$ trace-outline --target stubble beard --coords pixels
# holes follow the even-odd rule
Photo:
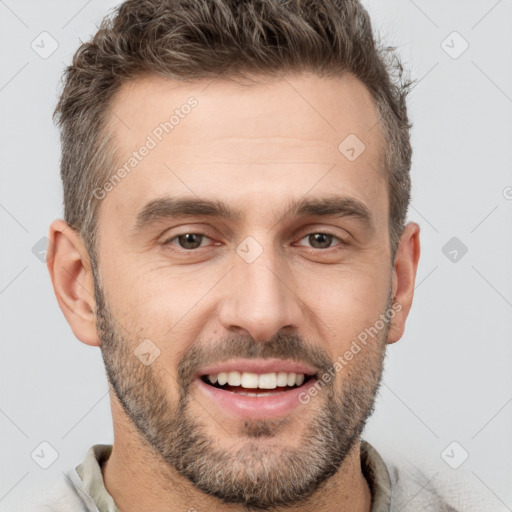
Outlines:
[[[177,380],[179,399],[175,405],[170,403],[161,378],[151,366],[144,366],[132,353],[140,340],[122,337],[100,287],[95,278],[95,287],[97,326],[108,380],[125,412],[139,434],[141,442],[163,461],[171,469],[187,479],[199,490],[227,504],[240,504],[247,510],[268,510],[278,507],[289,507],[304,502],[340,469],[347,455],[358,441],[368,417],[373,413],[376,395],[381,381],[388,325],[341,371],[347,374],[326,384],[302,411],[279,420],[246,420],[241,424],[231,449],[219,448],[220,442],[207,433],[207,426],[197,418],[191,407],[194,401],[190,393],[192,382],[190,371],[209,357],[197,344],[182,358],[178,367]],[[295,359],[302,353],[302,361],[327,370],[333,364],[322,350],[306,346],[300,337],[278,335],[264,345],[255,343],[246,337],[227,340],[223,346],[225,351],[243,357],[278,357]],[[296,432],[300,428],[302,432],[297,447],[286,446],[287,433]],[[223,429],[220,420],[217,428]],[[215,421],[207,415],[208,422]]]

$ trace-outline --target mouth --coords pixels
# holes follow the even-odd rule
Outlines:
[[[245,396],[259,397],[272,396],[295,389],[299,388],[310,381],[315,376],[298,373],[290,373],[284,372],[260,374],[249,372],[230,371],[232,372],[222,372],[218,374],[201,375],[201,380],[206,384],[221,390]]]
[[[315,369],[291,362],[284,363],[278,360],[264,361],[237,361],[203,370],[197,377],[196,382],[201,392],[206,396],[208,404],[220,410],[221,414],[247,419],[279,418],[287,415],[295,409],[304,406],[299,397],[317,382]],[[282,371],[276,371],[280,365]]]

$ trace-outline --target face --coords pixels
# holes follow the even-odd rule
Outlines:
[[[359,437],[372,408],[379,384],[389,325],[381,320],[391,308],[391,262],[388,225],[388,197],[383,171],[379,166],[382,143],[376,108],[362,83],[348,75],[336,80],[306,74],[260,83],[217,81],[183,85],[163,79],[143,79],[124,87],[113,101],[110,129],[115,136],[118,164],[128,169],[101,199],[96,277],[97,326],[108,377],[125,414],[139,434],[140,444],[159,456],[163,469],[179,472],[201,490],[228,503],[241,503],[255,507],[290,505],[305,499],[338,470]],[[376,331],[350,359],[346,354],[371,326]],[[351,134],[349,152],[341,143]]]

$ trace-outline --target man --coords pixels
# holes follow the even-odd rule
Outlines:
[[[115,443],[93,446],[52,500],[41,503],[53,510],[108,511],[329,511],[454,510],[424,481],[409,482],[360,436],[373,409],[387,344],[400,340],[411,305],[420,249],[418,224],[405,222],[410,194],[411,148],[405,102],[407,82],[391,80],[392,62],[374,43],[368,15],[357,1],[195,0],[181,1],[129,0],[104,22],[93,39],[80,47],[66,73],[64,89],[56,113],[61,129],[65,219],[52,222],[47,261],[57,300],[76,337],[86,344],[100,347],[109,379]]]

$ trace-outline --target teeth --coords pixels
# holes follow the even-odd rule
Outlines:
[[[258,387],[264,389],[275,389],[277,384],[277,378],[275,373],[270,373],[268,374],[263,374],[259,376]]]
[[[258,375],[254,373],[247,372],[243,372],[241,376],[241,383],[240,385],[245,388],[258,388]]]
[[[277,375],[277,386],[281,387],[286,386],[287,386],[288,376],[288,374],[284,372],[279,372]]]
[[[226,384],[233,386],[240,386],[247,389],[274,389],[278,387],[302,385],[305,379],[305,375],[301,374],[281,372],[275,373],[258,374],[250,372],[245,372],[232,371],[228,372],[221,372],[218,374],[213,374],[206,376],[212,384],[217,383],[222,386]],[[250,393],[252,397],[256,393]],[[265,396],[270,395],[267,392]]]
[[[241,384],[241,376],[240,372],[236,371],[232,371],[228,373],[228,379],[227,381],[229,385],[236,386],[240,386]]]

